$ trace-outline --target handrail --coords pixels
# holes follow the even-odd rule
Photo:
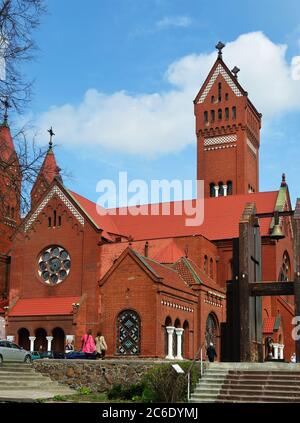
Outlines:
[[[196,353],[194,358],[188,369],[186,374],[188,381],[188,387],[187,398],[189,402],[190,394],[190,384],[191,380],[190,376],[193,368],[197,359],[197,357],[200,353],[200,373],[202,378],[203,370],[203,347],[205,344],[205,342],[203,342],[200,346]]]

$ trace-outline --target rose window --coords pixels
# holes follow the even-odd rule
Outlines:
[[[70,271],[71,264],[71,260],[68,252],[64,248],[57,246],[53,246],[43,251],[39,259],[38,266],[38,271],[39,275],[44,282],[50,285],[55,285],[61,283],[68,275]]]

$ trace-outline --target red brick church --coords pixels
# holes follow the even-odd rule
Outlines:
[[[99,215],[95,203],[68,189],[63,183],[51,143],[31,193],[31,210],[24,219],[20,218],[17,191],[9,192],[2,201],[6,216],[0,227],[0,330],[3,336],[13,337],[25,349],[63,351],[67,336],[74,337],[76,348],[80,348],[80,339],[87,329],[92,329],[94,336],[99,331],[103,332],[108,345],[107,357],[137,356],[142,357],[193,358],[200,347],[212,341],[221,357],[221,325],[226,319],[226,282],[236,278],[233,260],[233,247],[239,236],[239,222],[247,203],[254,202],[258,213],[292,210],[288,188],[284,177],[277,191],[259,192],[259,159],[261,115],[248,98],[248,94],[238,82],[236,67],[231,72],[224,62],[220,47],[218,56],[194,101],[197,148],[197,178],[204,181],[204,222],[198,226],[185,226],[185,216],[174,213],[176,202],[170,203],[171,215]],[[262,281],[290,280],[293,268],[293,232],[288,218],[281,219],[281,223],[285,238],[277,242],[270,237],[275,221],[270,217],[261,222],[260,232],[262,237]],[[265,297],[263,301],[263,339],[270,335],[274,341],[276,358],[289,359],[295,347],[291,337],[294,306],[291,297]],[[14,162],[14,171],[19,172],[16,154],[6,118],[0,128],[1,158],[0,172],[5,172],[8,164]]]

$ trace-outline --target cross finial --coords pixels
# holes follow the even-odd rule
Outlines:
[[[284,172],[282,175],[281,187],[287,186],[286,185],[286,176]]]
[[[55,136],[55,133],[53,132],[52,125],[50,129],[48,129],[48,131],[50,135],[49,146],[49,150],[53,149],[52,148],[53,143],[52,140],[53,136]]]
[[[4,124],[7,125],[8,119],[8,108],[10,108],[11,107],[8,100],[8,99],[7,95],[4,99],[5,100],[1,100],[2,103],[4,108]]]
[[[220,41],[219,41],[217,45],[215,46],[218,51],[218,58],[222,58],[222,50],[225,46],[225,44]]]
[[[237,75],[240,70],[236,65],[231,71],[236,79],[237,79]]]

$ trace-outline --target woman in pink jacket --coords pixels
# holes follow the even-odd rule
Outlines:
[[[82,340],[82,345],[81,350],[88,356],[91,354],[95,353],[96,349],[96,348],[93,336],[92,335],[92,331],[90,328],[85,335],[84,334],[81,340]]]

